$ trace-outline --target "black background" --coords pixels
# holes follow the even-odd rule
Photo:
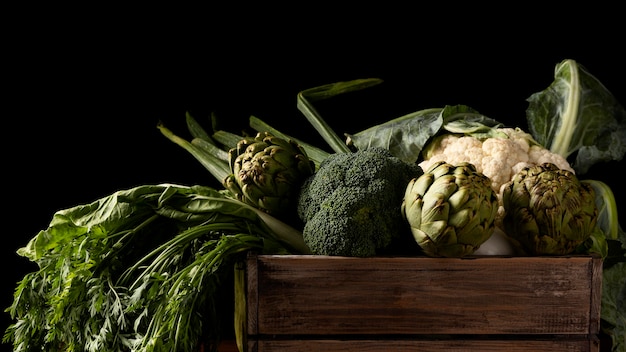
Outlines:
[[[574,14],[547,15],[540,9],[519,13],[516,8],[482,17],[461,11],[453,15],[447,10],[398,9],[393,12],[355,9],[339,14],[333,7],[324,13],[315,5],[283,16],[278,9],[240,16],[240,8],[226,13],[203,8],[171,13],[167,8],[130,11],[126,9],[77,9],[52,16],[45,10],[17,12],[15,26],[5,33],[3,84],[2,150],[4,190],[3,243],[4,273],[1,296],[2,307],[8,307],[17,281],[33,266],[14,252],[47,225],[55,211],[90,202],[121,189],[159,183],[219,185],[190,154],[161,135],[156,126],[159,120],[180,136],[188,137],[184,116],[187,111],[208,128],[209,114],[216,113],[224,128],[235,133],[247,127],[247,119],[252,114],[290,134],[323,145],[296,106],[296,94],[303,89],[338,81],[375,77],[385,80],[381,85],[318,104],[320,113],[340,133],[357,131],[416,110],[465,103],[490,117],[515,126],[525,126],[526,98],[551,84],[555,65],[564,59],[575,59],[605,84],[623,105],[626,101],[626,58],[616,22],[610,19],[611,8],[592,12],[585,8]],[[620,223],[626,223],[625,192],[618,171],[625,166],[623,161],[594,166],[588,177],[603,180],[613,187],[620,210]],[[3,331],[10,318],[5,312],[1,327]]]

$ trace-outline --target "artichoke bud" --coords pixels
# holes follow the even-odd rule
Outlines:
[[[258,153],[262,152],[267,148],[270,146],[267,143],[263,142],[257,140],[246,147],[243,154],[246,154],[248,158],[252,158],[253,157]]]
[[[233,194],[236,198],[237,199],[244,202],[244,198],[243,193],[238,183],[236,182],[234,174],[231,174],[226,177],[222,183],[225,188]]]
[[[419,177],[410,181],[405,192],[405,197],[401,207],[404,219],[409,223],[412,233],[417,243],[427,255],[439,257],[461,257],[471,254],[490,237],[495,227],[495,219],[498,207],[497,196],[490,186],[491,182],[484,174],[477,172],[475,166],[469,163],[463,163],[456,165],[448,164],[444,160],[434,164]]]
[[[265,136],[264,141],[269,144],[283,149],[290,150],[294,148],[294,142],[290,140],[286,140],[278,137],[272,136],[269,132],[265,132],[263,135]]]
[[[281,165],[285,165],[296,164],[294,158],[296,157],[293,155],[298,153],[292,148],[287,149],[280,147],[274,146],[270,146],[267,150],[269,153],[264,157],[268,160],[273,160],[271,161]]]
[[[596,226],[598,215],[593,188],[584,183],[579,182],[575,174],[567,170],[559,169],[556,165],[548,163],[523,169],[503,188],[502,201],[505,212],[503,222],[506,235],[510,237],[527,253],[533,255],[563,255],[572,253],[579,245],[590,237]]]
[[[259,132],[254,138],[244,137],[238,142],[236,147],[229,150],[231,175],[224,180],[223,185],[240,200],[258,208],[285,221],[290,222],[298,218],[295,214],[298,191],[305,179],[313,174],[315,167],[314,162],[310,160],[301,146],[291,140],[287,140],[274,136],[268,132]]]
[[[315,168],[314,162],[308,158],[305,154],[296,154],[295,156],[295,160],[297,167],[298,171],[301,173],[310,173],[312,174],[314,172]]]

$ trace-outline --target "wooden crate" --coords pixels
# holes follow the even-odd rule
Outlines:
[[[240,324],[238,342],[242,351],[260,352],[271,351],[439,351],[444,348],[448,351],[599,351],[599,336],[602,266],[601,258],[593,256],[520,257],[479,257],[461,258],[394,257],[356,258],[349,257],[262,255],[249,254],[246,264],[236,272],[236,322]]]

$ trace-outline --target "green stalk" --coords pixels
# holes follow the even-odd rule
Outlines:
[[[297,97],[297,107],[303,113],[307,119],[334,151],[338,153],[351,151],[345,142],[330,126],[320,115],[312,104],[312,102],[330,98],[340,94],[359,90],[373,86],[383,82],[377,78],[371,79],[359,79],[350,81],[333,83],[312,88],[301,91]]]
[[[301,92],[298,96],[297,106],[299,109],[327,143],[336,153],[350,152],[350,150],[346,144],[322,118],[313,106],[305,97]]]
[[[254,207],[250,206],[250,208],[256,212],[259,217],[270,229],[273,233],[277,235],[274,239],[287,245],[301,254],[310,254],[312,253],[309,247],[304,241],[301,231],[298,230],[271,215],[264,212]]]
[[[145,335],[146,337],[137,348],[138,351],[151,351],[154,343],[165,343],[169,350],[188,350],[194,347],[198,337],[199,331],[194,329],[198,324],[199,317],[191,312],[202,311],[201,306],[205,304],[214,305],[220,303],[212,300],[211,288],[219,290],[219,280],[211,283],[204,283],[205,279],[217,279],[216,275],[217,271],[232,260],[235,260],[237,254],[256,249],[261,250],[265,242],[257,236],[243,233],[223,236],[207,252],[200,255],[191,263],[181,270],[174,273],[163,282],[162,286],[167,288],[165,304],[157,304]],[[214,330],[209,327],[208,343],[218,342],[220,337]],[[210,317],[207,322],[217,322],[218,317]],[[209,299],[208,303],[203,303],[202,298]]]
[[[189,152],[195,158],[211,173],[215,179],[222,183],[227,176],[231,174],[231,171],[228,162],[226,162],[221,158],[213,154],[206,152],[206,150],[176,135],[161,123],[160,122],[157,126],[162,133],[166,137]]]
[[[238,143],[245,137],[233,133],[222,130],[217,130],[213,135],[214,140],[223,145],[229,149],[236,148]]]
[[[144,265],[151,257],[157,256],[144,270],[144,272],[160,272],[158,265],[163,263],[163,258],[168,258],[173,253],[180,252],[181,247],[189,243],[194,239],[204,235],[211,231],[239,231],[241,227],[233,223],[222,223],[212,222],[207,224],[194,226],[177,235],[168,241],[162,244],[141,258],[132,266],[128,268],[120,278],[120,283],[124,283],[131,275],[135,271]],[[141,285],[140,278],[131,284],[127,286],[132,289]]]
[[[216,157],[224,161],[224,163],[229,163],[230,157],[228,152],[211,143],[211,142],[204,139],[199,138],[195,138],[191,140],[192,144],[202,149],[207,153]]]
[[[604,182],[597,180],[585,179],[580,182],[588,184],[594,188],[596,206],[599,211],[597,223],[604,233],[607,239],[618,240],[619,227],[618,210],[614,194],[611,188]]]
[[[189,131],[193,138],[198,138],[206,141],[214,145],[215,145],[215,142],[210,136],[194,118],[187,112],[186,115],[186,123]]]
[[[234,274],[234,308],[235,312],[234,323],[234,328],[236,344],[239,351],[244,351],[247,344],[247,300],[246,271],[246,261],[239,261],[235,263]]]

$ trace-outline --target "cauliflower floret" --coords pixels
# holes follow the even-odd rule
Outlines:
[[[460,136],[449,134],[447,134],[437,141],[438,144],[432,156],[420,164],[423,170],[427,169],[433,164],[440,161],[445,161],[451,164],[457,164],[464,161],[467,161],[473,164],[477,167],[477,171],[482,172],[480,169],[481,165],[481,160],[483,159],[482,142],[475,138],[467,136]]]
[[[571,166],[567,160],[563,156],[554,153],[538,145],[535,145],[530,148],[529,155],[529,161],[531,164],[538,165],[545,163],[552,163],[559,167],[560,169],[564,169],[569,171],[575,173],[574,169]]]
[[[482,173],[492,181],[492,189],[497,193],[503,184],[509,181],[512,177],[513,166],[521,162],[528,162],[528,144],[520,143],[516,140],[496,137],[486,139],[482,144],[483,157],[482,162]]]

